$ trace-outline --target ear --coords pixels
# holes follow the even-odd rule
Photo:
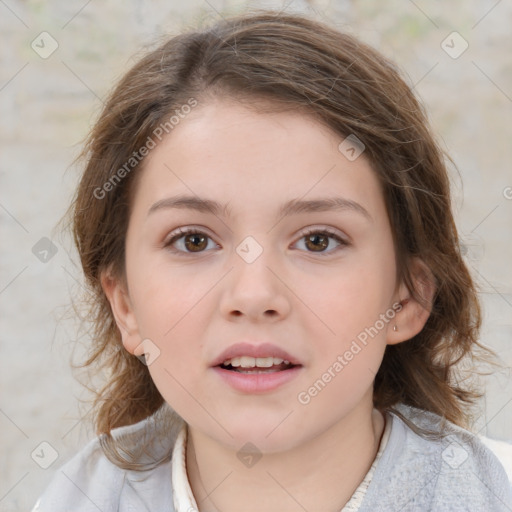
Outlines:
[[[411,265],[411,275],[416,289],[419,296],[418,300],[414,298],[404,282],[400,283],[397,294],[397,302],[401,304],[401,308],[395,308],[396,314],[387,331],[387,343],[391,345],[400,343],[411,339],[421,331],[429,318],[432,308],[432,304],[436,290],[435,279],[432,273],[425,263],[420,258],[414,258]]]
[[[101,284],[104,292],[111,306],[117,326],[121,333],[123,345],[128,352],[136,356],[144,354],[137,322],[129,296],[126,283],[121,278],[113,277],[110,270],[101,274]]]

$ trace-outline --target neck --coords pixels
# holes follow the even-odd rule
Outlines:
[[[302,512],[306,510],[340,511],[364,478],[376,456],[384,427],[384,419],[381,413],[367,406],[351,412],[336,424],[306,443],[284,452],[266,454],[253,466],[247,469],[240,464],[235,452],[200,432],[190,427],[187,441],[186,460],[189,482],[200,512],[257,512],[264,510],[271,512]]]

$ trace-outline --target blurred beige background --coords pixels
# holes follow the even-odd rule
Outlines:
[[[0,223],[2,234],[0,297],[2,328],[0,332],[0,511],[28,511],[55,471],[93,435],[87,417],[88,405],[78,406],[78,399],[88,396],[74,378],[69,363],[73,348],[88,341],[78,334],[69,299],[80,291],[81,275],[69,240],[54,230],[71,197],[79,171],[71,166],[110,86],[134,60],[132,56],[164,34],[250,8],[270,7],[295,12],[309,12],[316,18],[334,21],[339,28],[355,34],[398,63],[429,111],[434,128],[460,170],[463,184],[454,172],[453,177],[457,222],[466,244],[466,258],[480,287],[485,315],[482,341],[495,349],[508,367],[512,367],[512,146],[511,142],[512,98],[512,2],[500,1],[391,1],[305,0],[255,2],[210,0],[176,1],[72,1],[0,0],[1,65],[0,70]],[[477,429],[486,436],[512,442],[512,378],[505,370],[486,380],[486,395]]]

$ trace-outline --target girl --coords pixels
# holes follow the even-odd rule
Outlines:
[[[89,361],[107,370],[108,380],[96,399],[97,438],[62,468],[34,509],[38,511],[141,510],[186,512],[241,511],[499,511],[512,509],[511,489],[499,461],[467,429],[476,392],[462,386],[456,363],[477,358],[480,311],[473,283],[462,260],[450,205],[449,183],[442,153],[429,130],[424,112],[393,65],[368,46],[325,25],[297,16],[265,12],[227,19],[206,30],[173,37],[134,66],[115,88],[90,136],[85,152],[87,163],[73,206],[75,239],[84,272],[93,293],[94,345]]]

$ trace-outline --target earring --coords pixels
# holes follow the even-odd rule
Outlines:
[[[393,326],[393,331],[396,332],[398,331],[398,328],[396,324]]]

